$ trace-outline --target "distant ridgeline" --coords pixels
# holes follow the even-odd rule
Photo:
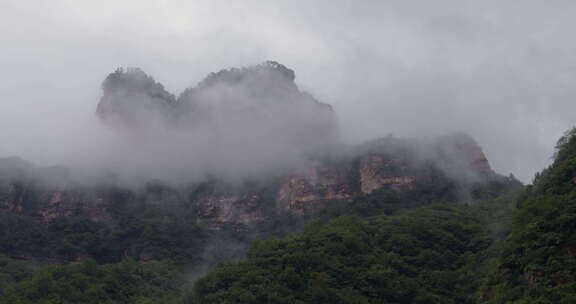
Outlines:
[[[185,271],[200,269],[219,261],[241,257],[252,241],[299,231],[312,219],[319,226],[285,241],[263,243],[250,251],[248,262],[230,266],[230,271],[249,274],[251,270],[277,274],[277,263],[305,263],[308,254],[276,260],[268,255],[278,253],[293,245],[334,253],[334,267],[359,267],[367,276],[359,279],[355,271],[340,273],[325,269],[327,260],[310,266],[295,265],[281,271],[283,282],[276,282],[277,294],[289,300],[273,303],[335,303],[357,300],[361,303],[417,303],[465,303],[480,284],[475,280],[458,288],[458,296],[441,295],[436,291],[454,283],[455,278],[466,278],[466,272],[481,264],[481,253],[489,249],[491,232],[482,228],[483,220],[497,218],[486,214],[500,208],[496,203],[485,209],[482,200],[497,201],[498,196],[523,187],[515,178],[495,174],[478,144],[464,133],[425,139],[405,139],[389,136],[351,147],[340,142],[336,117],[331,107],[297,88],[294,71],[276,62],[267,62],[253,67],[225,70],[211,74],[193,88],[186,89],[177,98],[139,68],[119,69],[107,77],[102,85],[103,93],[96,112],[101,121],[140,157],[146,160],[146,150],[150,148],[160,164],[184,164],[177,169],[185,171],[207,164],[195,178],[175,183],[152,175],[139,184],[127,186],[116,178],[118,172],[111,172],[94,184],[78,179],[74,170],[62,167],[38,168],[18,158],[0,159],[0,300],[4,292],[11,303],[50,303],[47,299],[55,299],[53,303],[169,303],[183,298],[202,303],[257,303],[270,295],[249,284],[265,284],[266,278],[241,277],[241,283],[225,277],[226,268],[220,268],[197,287],[194,295],[185,294]],[[344,245],[308,246],[309,242],[334,238],[346,242],[348,227],[354,231]],[[320,228],[334,218],[351,215],[361,218],[374,216],[393,217],[372,220],[342,219]],[[413,241],[413,237],[437,237],[436,249],[426,251],[429,241]],[[371,291],[369,284],[380,284],[390,280],[386,288]],[[126,286],[121,280],[123,270],[134,285]],[[282,163],[274,170],[250,170],[255,166],[273,167]],[[262,259],[271,265],[263,267],[251,265]],[[183,148],[183,153],[169,154],[173,148]],[[366,286],[345,286],[357,280]],[[402,282],[391,283],[400,271]],[[172,158],[185,161],[189,157],[191,162],[171,163]],[[373,237],[391,238],[380,247],[381,241]],[[348,257],[348,250],[354,251],[356,262]],[[52,284],[51,288],[39,289],[38,284]],[[288,295],[294,291],[302,292],[302,297]],[[373,259],[386,259],[375,264],[371,266]],[[374,297],[365,297],[359,293],[372,293]],[[419,266],[431,273],[419,273]],[[416,277],[429,283],[415,283]],[[436,279],[446,286],[434,286]],[[226,171],[229,164],[237,171]],[[389,291],[397,294],[384,296]]]

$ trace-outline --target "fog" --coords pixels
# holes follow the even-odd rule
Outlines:
[[[102,94],[100,84],[106,76],[120,66],[140,67],[175,94],[195,85],[209,73],[225,68],[248,66],[268,60],[277,61],[296,71],[296,83],[321,101],[332,105],[338,117],[343,140],[352,144],[391,133],[400,136],[428,136],[460,131],[468,133],[479,142],[495,170],[504,174],[513,173],[525,182],[530,182],[534,173],[549,164],[555,142],[574,122],[576,87],[576,41],[572,37],[572,29],[576,27],[576,1],[361,1],[85,1],[45,0],[29,1],[0,0],[0,156],[15,155],[42,165],[98,162],[103,142],[111,135],[102,128],[95,114],[96,106]]]
[[[103,86],[103,95],[97,107],[97,115],[109,136],[99,139],[99,147],[82,157],[97,160],[92,167],[113,172],[122,180],[141,182],[154,179],[175,183],[215,177],[233,182],[245,179],[267,179],[275,175],[284,174],[302,165],[306,166],[315,155],[325,155],[341,145],[335,114],[330,106],[317,101],[310,95],[299,90],[294,81],[294,72],[275,62],[266,62],[261,64],[240,69],[230,69],[212,74],[196,86],[187,89],[176,97],[143,71],[137,68],[119,69],[105,79]],[[80,159],[77,166],[86,167],[84,159]]]

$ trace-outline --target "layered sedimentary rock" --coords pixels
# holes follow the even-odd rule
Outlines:
[[[301,169],[295,173],[289,174],[279,188],[276,196],[277,204],[281,211],[287,211],[302,214],[308,211],[318,209],[324,207],[326,203],[330,201],[341,200],[349,198],[355,193],[355,182],[351,175],[354,169],[345,163],[340,166],[332,166],[315,164],[305,169]]]
[[[406,164],[396,159],[380,154],[375,154],[371,153],[360,158],[360,166],[359,171],[361,190],[362,193],[369,193],[386,187],[390,187],[396,189],[400,189],[404,187],[408,187],[414,183],[416,179],[416,177],[410,174],[406,167]]]
[[[162,191],[127,190],[133,198],[147,204],[155,204],[168,207],[184,203],[196,205],[198,220],[218,225],[223,224],[249,224],[267,219],[271,215],[286,212],[300,214],[326,207],[333,202],[348,199],[358,194],[367,194],[384,189],[391,189],[399,191],[409,190],[417,182],[426,178],[418,173],[419,165],[423,160],[409,158],[405,155],[394,155],[387,151],[371,150],[364,154],[352,155],[339,162],[324,163],[311,161],[307,167],[300,167],[270,183],[254,190],[244,188],[222,191],[217,188],[194,195],[194,199],[190,201],[183,199],[192,195],[181,189],[167,189],[165,185]],[[50,188],[29,177],[19,177],[19,181],[5,181],[0,184],[0,207],[4,210],[34,216],[43,221],[48,221],[65,216],[81,216],[90,218],[96,221],[110,221],[110,207],[117,203],[117,199],[106,191],[86,188],[76,188],[72,185]],[[467,167],[469,174],[486,175],[492,173],[479,147],[470,145],[465,149],[449,149],[451,160],[444,158],[438,161],[438,168],[452,163],[455,168]]]
[[[94,191],[86,189],[64,189],[40,186],[31,181],[24,182],[2,183],[0,186],[0,191],[2,195],[0,202],[0,209],[12,212],[35,217],[44,222],[50,221],[60,217],[75,216],[87,217],[96,221],[110,221],[110,216],[107,207],[111,203]]]
[[[56,190],[54,191],[46,192],[42,201],[45,207],[40,210],[39,214],[44,221],[50,221],[59,217],[74,216],[81,216],[89,218],[95,221],[105,222],[110,221],[111,217],[107,209],[109,202],[105,202],[104,198],[95,196],[86,197],[82,194],[76,191]]]

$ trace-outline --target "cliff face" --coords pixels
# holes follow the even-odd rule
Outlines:
[[[99,222],[107,222],[111,220],[108,208],[112,201],[102,188],[81,186],[72,182],[67,169],[60,167],[39,168],[18,158],[0,158],[0,210],[33,217],[42,222],[48,222],[60,217],[77,216],[87,217]]]
[[[40,209],[39,214],[44,221],[50,221],[59,217],[74,216],[81,216],[89,218],[95,221],[106,222],[110,221],[111,217],[107,209],[109,202],[105,202],[104,198],[93,195],[86,196],[86,194],[80,193],[77,191],[55,190],[53,191],[47,191],[40,202],[40,204],[46,207]]]
[[[351,197],[355,192],[354,186],[356,181],[349,175],[355,170],[345,163],[343,166],[330,166],[315,164],[307,168],[295,173],[290,174],[285,178],[278,191],[276,197],[277,205],[280,211],[302,214],[308,211],[315,210],[326,206],[329,201],[343,200]]]
[[[413,184],[416,178],[407,170],[407,165],[403,160],[386,157],[385,155],[379,154],[370,154],[360,158],[360,176],[361,192],[366,194],[386,187],[390,187],[397,190],[401,190],[402,188],[409,187]]]
[[[470,142],[463,144],[457,144],[457,148],[461,154],[466,156],[470,169],[476,172],[487,173],[491,173],[492,170],[489,164],[488,160],[484,154],[480,146],[479,146],[474,142]]]
[[[266,219],[265,208],[263,205],[264,200],[259,193],[249,193],[251,194],[235,195],[212,194],[204,196],[198,199],[198,216],[201,220],[206,221],[216,227],[221,224],[249,224],[258,222]]]
[[[242,195],[233,195],[223,196],[216,194],[211,194],[199,199],[201,213],[200,217],[209,221],[233,223],[250,223],[266,219],[272,214],[291,213],[300,215],[323,208],[334,202],[349,199],[355,195],[366,194],[385,189],[391,189],[397,191],[410,191],[417,182],[427,182],[430,177],[421,171],[424,166],[432,166],[441,170],[446,167],[451,171],[445,172],[448,176],[466,171],[466,179],[473,175],[475,180],[488,179],[495,175],[489,165],[480,147],[467,136],[468,145],[461,149],[458,143],[453,143],[443,139],[429,143],[427,148],[432,156],[420,156],[415,153],[395,151],[378,147],[352,155],[337,162],[312,162],[306,167],[300,168],[280,179],[280,183],[270,186],[275,195],[273,201],[262,199],[262,195],[258,192]],[[401,149],[417,149],[414,147],[408,146]],[[450,177],[456,179],[457,175]],[[274,207],[271,211],[270,206]]]
[[[460,133],[449,135],[438,138],[436,142],[438,157],[444,160],[446,166],[457,167],[461,171],[469,171],[476,174],[485,175],[494,173],[482,149],[474,139],[468,135]]]
[[[420,172],[424,164],[431,164],[439,168],[448,167],[451,175],[455,169],[466,170],[467,174],[488,178],[494,174],[479,146],[467,137],[467,145],[463,146],[458,142],[452,143],[444,139],[428,144],[428,151],[435,151],[433,160],[410,152],[417,147],[393,142],[386,142],[352,153],[340,160],[330,162],[310,161],[307,166],[302,166],[258,188],[238,187],[231,189],[223,187],[211,187],[209,191],[197,193],[187,189],[194,189],[198,186],[182,189],[163,186],[159,190],[125,189],[132,201],[167,207],[188,204],[195,206],[197,220],[207,223],[216,228],[224,224],[245,225],[265,220],[272,216],[284,213],[302,214],[323,208],[334,202],[348,199],[359,194],[367,194],[384,189],[391,189],[397,191],[410,191],[415,183],[425,181],[425,176]],[[110,210],[118,203],[118,198],[110,194],[112,190],[81,187],[63,183],[57,186],[44,185],[28,176],[21,176],[19,181],[4,180],[0,185],[0,209],[36,217],[41,221],[49,221],[66,216],[82,216],[97,221],[110,221],[112,217]],[[217,184],[223,182],[209,182]]]
[[[76,216],[87,217],[96,221],[109,221],[110,217],[107,208],[110,202],[107,202],[104,197],[90,190],[84,189],[64,189],[41,186],[29,180],[22,182],[15,182],[1,183],[0,190],[2,194],[0,202],[0,209],[37,218],[43,222],[51,221],[59,217]]]

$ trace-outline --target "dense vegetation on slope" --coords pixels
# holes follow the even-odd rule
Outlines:
[[[96,295],[104,303],[156,303],[163,297],[162,303],[167,303],[179,297],[185,285],[182,280],[183,273],[214,262],[238,257],[244,247],[253,240],[286,235],[301,228],[306,222],[315,221],[303,234],[316,240],[319,246],[340,246],[323,240],[331,230],[348,235],[361,245],[347,257],[346,247],[341,248],[339,265],[358,258],[358,264],[348,264],[348,272],[341,275],[349,275],[369,269],[380,253],[370,251],[364,252],[365,244],[378,243],[376,239],[370,240],[375,233],[382,240],[389,239],[384,248],[393,253],[390,257],[395,264],[385,266],[402,272],[408,289],[417,288],[420,292],[405,290],[394,296],[406,299],[427,298],[468,302],[474,282],[466,282],[455,295],[438,292],[440,284],[434,288],[431,277],[422,282],[424,273],[446,279],[460,277],[478,260],[475,252],[488,246],[485,233],[464,206],[436,205],[410,211],[413,207],[428,205],[435,200],[455,200],[460,192],[458,184],[436,171],[437,177],[434,183],[416,183],[410,191],[383,190],[332,206],[317,213],[302,217],[294,216],[277,217],[244,231],[227,230],[211,231],[191,221],[187,210],[163,210],[163,207],[142,205],[135,201],[116,205],[113,225],[98,223],[82,218],[61,218],[45,224],[39,223],[29,217],[7,213],[2,214],[0,241],[2,252],[26,261],[6,259],[0,270],[4,292],[10,295],[8,303],[87,303],[86,295]],[[499,178],[490,182],[473,186],[475,198],[488,198],[519,186],[515,179]],[[120,284],[114,279],[119,269],[133,269],[124,279],[135,283]],[[84,256],[96,258],[96,263],[89,260],[78,264],[64,265]],[[425,240],[429,232],[441,241],[432,246]],[[257,252],[268,244],[283,241],[271,240],[260,243],[251,252]],[[446,257],[457,259],[445,270]],[[363,229],[372,233],[354,236]],[[307,252],[302,252],[300,258],[308,259]],[[387,291],[383,288],[378,294],[383,297]],[[436,266],[425,261],[432,258]],[[405,239],[414,242],[402,245]],[[68,296],[67,289],[75,290]],[[352,293],[351,297],[362,296]]]
[[[445,204],[434,204],[406,211],[394,216],[379,216],[363,219],[356,217],[339,217],[323,225],[311,225],[302,233],[285,238],[255,242],[244,261],[221,264],[211,273],[195,285],[195,300],[199,303],[473,303],[474,282],[470,280],[471,265],[475,265],[479,253],[488,247],[490,241],[477,220],[466,214],[463,209]]]
[[[118,262],[125,258],[130,257],[141,260],[169,259],[182,264],[192,264],[198,261],[200,252],[209,232],[194,222],[187,222],[182,219],[155,217],[133,218],[127,217],[112,226],[92,221],[84,218],[64,217],[43,225],[29,217],[7,213],[0,213],[0,252],[15,258],[26,259],[35,259],[63,263],[91,257],[102,263],[111,263]]]
[[[302,154],[318,163],[329,163],[318,187],[307,185],[323,169],[312,166],[314,173],[298,178],[289,190],[301,198],[279,202],[276,182],[267,179],[263,189],[249,181],[238,190],[217,189],[218,181],[202,183],[180,192],[153,181],[142,193],[106,184],[105,189],[88,189],[69,183],[72,196],[62,201],[63,167],[39,171],[16,157],[0,161],[0,303],[381,303],[576,303],[576,130],[569,131],[558,143],[554,164],[537,176],[533,186],[524,187],[514,178],[494,174],[480,148],[470,137],[456,134],[434,142],[388,137],[353,148],[349,158],[334,152],[337,132],[335,117],[330,107],[297,88],[293,71],[277,63],[269,62],[254,67],[226,70],[209,75],[201,84],[182,93],[177,99],[152,78],[139,69],[117,70],[103,84],[104,94],[97,111],[101,119],[120,129],[155,134],[154,129],[199,129],[203,123],[209,125],[207,137],[231,140],[232,146],[202,145],[211,154],[217,148],[232,154],[217,161],[223,173],[241,162],[253,177],[268,171],[252,171],[256,167],[283,166]],[[257,203],[247,206],[262,213],[244,214],[244,221],[222,215],[238,213],[219,204],[243,194],[261,196]],[[217,262],[230,260],[216,267],[192,287],[191,280]],[[60,185],[50,191],[38,186],[40,181]],[[252,156],[257,162],[237,161],[238,154]],[[108,200],[103,206],[88,205],[103,196]],[[297,202],[310,208],[283,208]],[[254,149],[238,153],[237,144]],[[245,258],[240,260],[249,244],[254,243]],[[274,157],[261,157],[262,150]],[[222,206],[223,213],[211,212]],[[151,159],[158,159],[155,148]],[[295,155],[282,154],[294,150]],[[133,151],[148,151],[141,147]]]
[[[554,163],[535,178],[534,185],[527,188],[519,202],[510,237],[506,240],[500,263],[494,273],[485,291],[485,297],[493,303],[576,303],[576,129],[572,129],[558,143]]]
[[[382,194],[357,199],[363,208],[345,207],[353,213],[367,215],[375,209],[388,217],[378,216],[364,219],[344,217],[310,227],[304,233],[278,240],[263,241],[254,245],[246,259],[239,262],[222,264],[206,277],[197,283],[192,303],[260,303],[274,298],[274,302],[299,303],[417,303],[421,301],[427,303],[576,303],[576,128],[559,140],[554,163],[535,178],[534,185],[526,188],[516,195],[510,194],[478,203],[472,207],[461,206],[441,207],[451,215],[446,217],[436,211],[439,205],[430,205],[402,211],[398,214],[394,204],[382,204],[377,202],[394,202],[393,197]],[[376,266],[383,268],[382,281],[368,281]],[[454,233],[468,241],[459,244],[443,242]],[[452,255],[450,264],[442,264],[441,258]],[[462,234],[462,227],[469,227],[468,234]],[[430,267],[423,261],[428,261],[439,268]],[[425,253],[429,255],[423,260],[418,259]],[[387,242],[398,239],[402,242]]]
[[[62,266],[50,265],[41,267],[32,275],[23,280],[19,284],[10,287],[1,292],[0,303],[4,304],[26,304],[30,303],[39,304],[71,303],[100,304],[125,303],[172,303],[179,299],[182,287],[185,282],[180,270],[171,262],[152,262],[144,264],[129,260],[117,264],[99,265],[91,259],[80,264],[73,264]]]

